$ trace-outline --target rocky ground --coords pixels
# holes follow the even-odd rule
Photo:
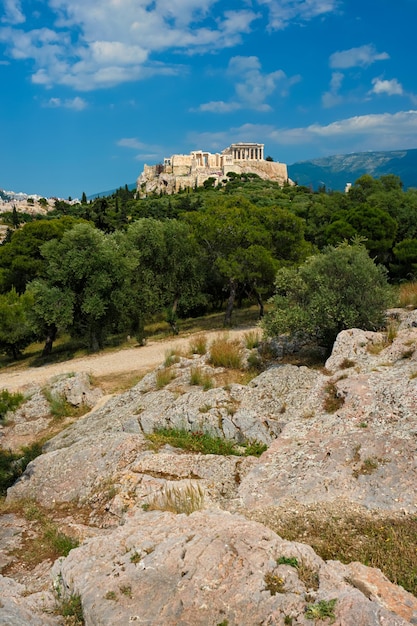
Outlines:
[[[394,311],[397,327],[391,342],[384,334],[354,330],[342,331],[324,368],[315,369],[277,362],[248,381],[210,364],[210,351],[203,355],[193,354],[182,345],[182,354],[145,375],[140,382],[126,392],[103,399],[84,374],[76,374],[51,383],[51,391],[64,395],[69,403],[93,408],[49,439],[18,482],[9,489],[0,527],[1,600],[0,625],[77,624],[76,617],[63,616],[64,600],[78,600],[87,626],[138,624],[196,626],[304,625],[317,623],[360,626],[417,624],[417,598],[390,582],[379,570],[360,564],[321,559],[309,545],[283,539],[274,531],[287,516],[314,508],[323,524],[354,514],[385,520],[396,518],[416,521],[417,435],[417,312]],[[267,448],[260,457],[191,453],[169,445],[153,448],[147,436],[160,427],[176,427],[196,433],[206,430],[243,448],[246,441],[257,441]],[[32,397],[12,416],[3,432],[2,444],[21,441],[26,431],[40,435],[56,427],[43,395],[32,386]],[[40,557],[23,566],[23,552],[28,553],[44,522],[81,542],[64,558]],[[192,384],[191,375],[196,372],[214,385]],[[416,569],[417,575],[417,546],[410,545]],[[254,351],[245,350],[245,358],[253,359]]]

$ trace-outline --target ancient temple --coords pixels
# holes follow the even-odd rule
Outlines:
[[[212,177],[214,185],[218,185],[220,181],[227,179],[228,173],[232,172],[237,174],[248,173],[255,173],[264,179],[270,179],[282,184],[288,182],[287,166],[283,163],[264,160],[264,144],[239,142],[232,144],[221,152],[213,154],[207,151],[196,150],[187,155],[176,154],[164,159],[163,164],[150,166],[145,165],[143,171],[137,181],[137,192],[139,197],[144,197],[151,193],[175,193],[182,189],[203,185],[206,180]]]

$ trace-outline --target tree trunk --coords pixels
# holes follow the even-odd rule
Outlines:
[[[177,314],[176,314],[178,303],[178,298],[176,298],[171,308],[169,309],[167,319],[168,322],[171,327],[172,331],[174,335],[178,335],[179,334],[179,330],[177,324]]]
[[[99,338],[95,329],[91,329],[90,331],[89,344],[90,350],[93,352],[98,352],[100,348],[100,345]]]
[[[257,301],[259,308],[259,319],[262,319],[264,315],[264,306],[262,298],[260,294],[256,288],[253,288],[253,291]]]
[[[47,335],[45,340],[45,344],[43,349],[42,356],[45,357],[50,355],[52,350],[53,344],[56,338],[57,332],[57,328],[55,324],[53,324],[47,327]]]
[[[230,279],[230,288],[228,301],[226,307],[225,315],[224,320],[224,326],[231,326],[231,318],[235,300],[237,288],[237,281],[234,279]]]

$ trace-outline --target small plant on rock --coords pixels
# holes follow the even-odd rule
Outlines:
[[[155,495],[149,503],[148,510],[154,510],[169,511],[178,514],[184,513],[188,516],[195,511],[202,509],[204,505],[204,492],[200,486],[191,483],[185,486],[168,486],[159,494]]]
[[[328,382],[325,388],[326,395],[323,404],[323,409],[328,413],[333,413],[343,406],[344,402],[344,398],[339,395],[336,384],[333,382]]]
[[[267,572],[264,577],[264,581],[266,586],[266,590],[270,592],[272,596],[276,595],[278,593],[285,593],[285,583],[284,579],[277,575],[271,572]]]
[[[318,620],[322,620],[326,618],[330,618],[332,624],[335,620],[335,615],[334,611],[337,599],[333,599],[328,601],[322,600],[317,603],[308,605],[306,609],[305,616],[307,619]]]
[[[288,565],[292,567],[297,568],[299,567],[298,559],[295,557],[288,557],[282,556],[277,559],[277,564],[280,565],[285,564],[283,565]]]

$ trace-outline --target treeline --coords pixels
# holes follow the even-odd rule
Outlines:
[[[163,312],[175,333],[178,319],[224,308],[226,325],[230,323],[234,305],[248,299],[258,303],[261,317],[265,299],[273,294],[275,275],[280,268],[297,267],[309,256],[341,241],[361,237],[372,258],[385,267],[392,281],[409,280],[417,272],[417,189],[404,191],[399,177],[389,175],[376,179],[366,175],[357,180],[348,193],[319,191],[297,186],[280,186],[250,174],[230,177],[220,188],[213,188],[210,180],[204,187],[171,196],[151,197],[139,200],[125,186],[111,196],[88,201],[83,193],[83,202],[73,205],[59,200],[46,218],[24,222],[25,215],[8,215],[9,232],[0,249],[0,349],[16,357],[35,337],[45,340],[45,354],[50,351],[59,332],[64,331],[84,340],[92,351],[101,348],[110,333],[126,332],[143,341],[145,322]]]

